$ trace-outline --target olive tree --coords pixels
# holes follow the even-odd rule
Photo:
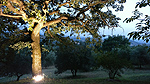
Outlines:
[[[130,60],[129,50],[126,48],[128,48],[130,43],[129,41],[130,40],[124,37],[126,36],[121,36],[117,35],[119,36],[110,36],[104,40],[103,44],[102,42],[102,48],[101,46],[102,52],[98,52],[100,53],[98,55],[97,53],[96,60],[98,64],[98,66],[101,66],[105,71],[106,69],[106,73],[107,71],[110,79],[113,79],[117,76],[115,75],[121,76],[121,73],[123,73],[123,69],[130,68],[131,64],[129,60]]]
[[[124,72],[124,68],[125,69],[131,68],[131,64],[130,61],[129,61],[125,58],[123,58],[120,54],[119,56],[119,52],[111,52],[113,51],[109,52],[103,53],[101,55],[97,57],[98,65],[102,67],[108,74],[110,79],[115,79],[116,76],[122,76],[120,75]]]
[[[55,66],[57,69],[58,70],[54,73],[59,74],[65,72],[63,71],[71,70],[72,75],[75,76],[76,76],[77,71],[79,70],[83,71],[87,71],[91,70],[92,67],[93,69],[95,62],[94,63],[94,58],[91,54],[91,49],[87,48],[86,49],[86,44],[82,42],[76,42],[76,44],[67,46],[63,45],[57,49],[57,51],[56,55],[57,55],[56,59]]]

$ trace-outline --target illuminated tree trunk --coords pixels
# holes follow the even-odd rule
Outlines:
[[[33,41],[31,45],[32,47],[32,56],[31,54],[32,58],[32,77],[39,75],[42,75],[42,71],[41,60],[41,55],[40,40],[40,31],[43,26],[43,22],[41,22],[43,21],[39,22],[39,24],[37,24],[32,32],[31,37],[32,41]]]
[[[33,33],[32,35],[32,41],[33,39],[32,46],[32,50],[33,48],[32,53],[32,75],[33,77],[39,75],[41,75],[42,71],[41,62],[41,55],[40,42],[39,43],[40,39],[40,38],[39,34],[38,36],[35,36]]]
[[[39,75],[43,74],[42,73],[41,60],[41,54],[40,41],[40,36],[38,32],[37,36],[35,33],[34,35],[34,31],[31,36],[32,40],[33,41],[31,45],[33,50],[32,51],[32,75],[33,77]]]

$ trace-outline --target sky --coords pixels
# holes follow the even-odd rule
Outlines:
[[[128,33],[129,33],[136,30],[136,28],[135,27],[137,22],[140,22],[138,21],[137,20],[130,23],[125,23],[124,21],[124,23],[122,22],[126,19],[124,18],[128,18],[132,16],[134,14],[132,13],[135,9],[136,2],[141,1],[139,0],[126,0],[126,3],[122,4],[124,5],[124,10],[122,11],[120,11],[113,14],[117,14],[115,15],[121,18],[121,22],[120,20],[119,23],[122,28],[115,28],[113,34],[114,35],[119,35],[117,34],[121,35],[125,35],[126,37],[130,37],[126,35],[128,35]],[[147,14],[150,15],[150,6],[149,7],[145,7],[140,9],[137,9],[144,14],[143,15]],[[106,34],[111,35],[111,31],[113,31],[109,29],[105,29],[104,32]],[[140,42],[142,42],[141,40]]]

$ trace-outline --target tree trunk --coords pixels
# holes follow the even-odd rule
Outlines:
[[[17,76],[17,80],[18,82],[21,76]]]
[[[36,31],[36,34],[35,31],[33,31],[31,37],[32,41],[33,41],[31,45],[33,50],[32,51],[32,76],[34,77],[35,76],[43,74],[42,73],[41,59],[41,54],[40,41],[40,36],[39,31]],[[37,32],[38,32],[38,33],[37,34]]]
[[[71,69],[72,76],[74,76],[74,71],[75,70]]]
[[[24,75],[23,74],[19,75],[17,73],[17,81],[19,81],[20,77]]]
[[[141,65],[140,63],[139,68],[142,69],[142,64]]]
[[[75,75],[76,77],[77,70],[76,68],[75,71]]]

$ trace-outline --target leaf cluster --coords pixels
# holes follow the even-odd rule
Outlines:
[[[126,21],[126,23],[129,23],[135,20],[139,20],[140,22],[136,24],[136,31],[131,32],[127,35],[129,35],[129,38],[133,38],[133,40],[137,39],[140,40],[141,39],[147,42],[149,42],[150,32],[149,33],[150,23],[150,16],[149,15],[145,15],[145,16],[146,17],[142,18],[143,13],[141,13],[136,9],[139,8],[143,8],[147,6],[150,6],[150,1],[148,0],[141,0],[141,1],[136,3],[138,4],[134,7],[136,8],[134,12],[133,10],[134,16],[131,16],[131,18],[127,18],[123,21]]]

